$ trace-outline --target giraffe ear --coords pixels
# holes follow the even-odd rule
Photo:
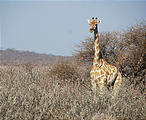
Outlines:
[[[103,22],[101,21],[103,20],[99,20],[99,23]]]
[[[89,18],[88,21],[89,25],[91,22]]]

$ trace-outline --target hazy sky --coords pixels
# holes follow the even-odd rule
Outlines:
[[[89,26],[87,20],[93,16],[97,16],[99,18],[103,20],[99,27],[99,31],[108,31],[117,30],[121,31],[125,29],[129,26],[134,24],[142,20],[146,20],[146,1],[144,0],[111,0],[73,0],[36,0],[38,1],[32,0],[0,0],[0,40],[2,41],[2,45],[3,49],[14,48],[18,50],[25,50],[34,51],[39,53],[43,53],[59,55],[66,55],[71,56],[75,49],[75,47],[79,42],[84,40],[87,36],[93,36],[93,34],[89,33]]]

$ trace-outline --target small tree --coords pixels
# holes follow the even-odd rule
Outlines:
[[[118,46],[119,42],[119,36],[120,34],[116,32],[103,32],[101,33],[100,33],[99,37],[100,51],[101,55],[104,59],[110,63],[115,64],[117,53],[118,55],[119,48],[115,46]],[[83,63],[87,63],[91,64],[93,60],[94,56],[94,39],[92,38],[88,38],[86,39],[84,40],[86,41],[82,41],[77,47],[76,53],[74,55],[77,61]]]
[[[77,45],[77,49],[75,50],[75,54],[74,55],[77,61],[77,62],[82,63],[91,63],[93,59],[94,53],[94,42],[93,38],[88,37],[88,38],[85,39],[85,41],[81,41],[79,45]]]
[[[131,27],[122,34],[122,36],[121,43],[120,43],[122,47],[121,52],[122,55],[120,56],[119,57],[121,63],[122,71],[129,76],[137,77],[135,76],[137,76],[139,72],[143,71],[145,69],[146,61],[146,22],[142,22],[136,25]],[[129,69],[128,71],[126,70]],[[122,59],[123,58],[125,59]]]
[[[145,85],[146,69],[146,21],[142,21],[144,22],[139,23],[134,26],[129,27],[122,35],[121,43],[120,43],[122,47],[120,48],[122,48],[119,55],[119,59],[118,60],[121,67],[121,70],[124,76],[129,77],[131,81],[132,84],[133,82],[135,86],[140,86],[141,91],[143,91]]]

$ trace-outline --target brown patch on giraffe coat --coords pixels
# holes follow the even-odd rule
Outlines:
[[[110,65],[109,67],[112,69],[114,69],[114,66]]]
[[[104,60],[102,58],[100,61],[100,65],[102,66],[104,62]]]
[[[112,67],[109,63],[108,66],[109,68],[113,68]]]
[[[98,71],[100,68],[98,64],[95,65],[95,66]]]
[[[105,66],[108,66],[109,65],[104,59],[103,61]]]
[[[100,78],[97,79],[99,83],[100,81],[101,83],[101,79]]]
[[[99,50],[99,45],[97,45],[99,44],[95,45],[96,50]]]
[[[99,72],[95,72],[95,76],[98,77],[100,75]]]
[[[108,67],[109,72],[111,72],[111,70],[109,66]]]
[[[96,44],[99,44],[99,42],[96,38]],[[96,35],[96,37],[97,37],[97,36]]]
[[[95,56],[95,57],[99,59],[99,54],[98,52]]]
[[[109,71],[106,71],[106,74],[109,75]]]
[[[104,72],[105,71],[101,70],[101,74],[104,74]]]
[[[113,73],[111,73],[110,76],[113,77]]]
[[[105,66],[102,67],[103,71],[107,72],[105,71],[107,71],[105,67]]]
[[[113,71],[114,73],[118,71],[117,70],[114,66],[113,68]]]

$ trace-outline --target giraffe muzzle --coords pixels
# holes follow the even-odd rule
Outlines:
[[[95,30],[91,28],[90,28],[89,32],[93,33],[92,32]]]

